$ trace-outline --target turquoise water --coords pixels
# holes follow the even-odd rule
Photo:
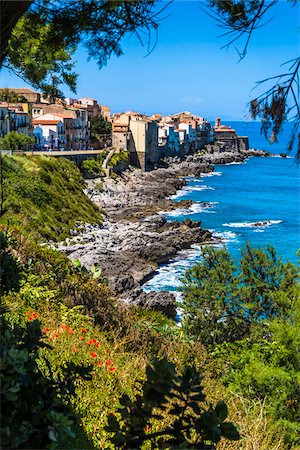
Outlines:
[[[285,158],[275,157],[263,158],[253,157],[242,164],[216,165],[214,173],[197,178],[189,178],[186,186],[174,196],[175,201],[187,199],[196,202],[188,211],[180,209],[164,214],[167,220],[177,220],[181,221],[187,218],[194,220],[201,220],[203,228],[212,230],[215,235],[222,238],[233,258],[238,261],[240,257],[240,249],[245,247],[247,240],[254,246],[273,245],[278,253],[286,261],[297,263],[300,258],[296,256],[296,252],[300,247],[300,168],[293,157]],[[176,291],[180,283],[179,279],[186,269],[201,259],[200,246],[195,246],[191,249],[183,251],[173,260],[169,264],[160,266],[155,276],[144,286],[145,290],[165,290]],[[267,145],[262,145],[264,141],[252,131],[253,137],[248,130],[250,141],[250,146],[270,150]],[[284,150],[281,143],[277,148],[272,147],[272,151],[280,153]],[[204,208],[199,202],[208,202],[210,206]],[[254,124],[254,130],[258,131],[258,124]]]

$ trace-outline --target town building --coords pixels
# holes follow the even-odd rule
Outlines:
[[[0,102],[0,137],[2,137],[9,133],[13,131],[26,134],[30,136],[32,135],[31,107],[31,105],[27,103],[12,103]]]
[[[39,137],[39,145],[43,145],[52,149],[63,149],[84,150],[89,148],[90,137],[90,133],[88,115],[86,110],[70,109],[65,109],[58,106],[60,105],[49,105],[48,112],[33,119],[33,125],[35,129],[40,128],[33,132],[35,136]],[[42,132],[43,139],[40,138]]]
[[[221,125],[221,118],[216,118],[214,129],[216,142],[221,143],[223,151],[234,151],[238,152],[244,150],[248,150],[249,146],[248,137],[246,136],[238,136],[235,129],[227,125]]]
[[[129,163],[140,168],[144,171],[155,167],[159,161],[161,154],[158,144],[158,130],[157,121],[153,118],[149,118],[141,114],[132,111],[128,111],[125,113],[114,114],[112,121],[112,142],[117,151],[123,149],[129,152]]]
[[[25,98],[28,102],[33,103],[40,103],[41,101],[41,94],[31,89],[27,88],[9,88],[8,90],[21,96]]]

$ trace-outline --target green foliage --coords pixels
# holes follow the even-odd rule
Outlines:
[[[13,131],[4,136],[3,138],[0,138],[0,150],[12,150],[10,151],[26,150],[31,147],[34,143],[35,142],[34,138],[31,137],[24,133],[21,133]]]
[[[267,247],[265,251],[260,249],[251,249],[249,243],[242,254],[240,274],[236,272],[236,268],[227,250],[223,249],[206,248],[203,252],[203,261],[187,271],[183,280],[183,301],[182,305],[185,330],[210,347],[224,342],[233,342],[249,335],[250,326],[261,323],[266,319],[285,315],[290,308],[290,301],[288,296],[283,294],[294,288],[298,279],[296,268],[290,263],[283,264],[276,256],[273,247]]]
[[[97,159],[97,160],[91,158],[84,161],[83,162],[81,166],[81,168],[84,172],[86,176],[87,175],[86,171],[87,172],[93,176],[98,176],[103,175],[102,164],[102,162],[101,161]]]
[[[121,407],[117,410],[116,415],[109,415],[107,431],[114,433],[111,441],[119,448],[127,449],[138,448],[146,441],[150,441],[152,448],[170,448],[177,449],[182,448],[213,449],[222,436],[234,440],[239,440],[239,434],[235,426],[230,422],[224,422],[227,418],[227,408],[225,402],[219,402],[215,408],[205,405],[205,397],[198,373],[191,367],[186,367],[182,376],[177,375],[173,364],[165,360],[156,360],[153,365],[146,369],[146,379],[139,388],[140,392],[133,401],[125,394],[120,400]],[[153,426],[155,422],[160,424],[162,429],[154,431]],[[166,424],[166,417],[170,419]]]
[[[43,0],[39,2],[31,2],[31,7],[19,20],[13,31],[6,54],[6,48],[1,49],[1,63],[3,52],[6,56],[5,66],[11,68],[30,84],[52,96],[62,96],[59,86],[62,82],[75,92],[77,76],[73,70],[72,55],[80,43],[87,48],[89,57],[95,58],[100,68],[104,66],[112,55],[119,56],[123,54],[119,43],[127,33],[150,32],[150,29],[157,28],[158,11],[153,11],[154,1],[140,2],[118,2],[104,1],[76,0],[71,3],[50,4],[48,0]]]
[[[6,413],[1,416],[1,443],[4,448],[51,448],[55,449],[66,448],[74,448],[78,443],[75,431],[77,427],[75,417],[68,406],[71,396],[75,395],[74,382],[78,375],[88,380],[90,378],[89,369],[69,364],[65,368],[61,376],[55,380],[48,360],[41,361],[48,371],[48,376],[43,375],[38,366],[39,350],[47,345],[42,340],[39,322],[35,320],[27,324],[26,328],[18,326],[12,327],[8,325],[6,321],[2,319],[1,328],[1,408]]]
[[[84,183],[79,171],[74,163],[64,158],[57,159],[49,157],[38,156],[34,157],[14,157],[6,156],[3,160],[3,184],[4,200],[2,214],[0,218],[0,223],[9,223],[22,225],[23,231],[34,233],[38,239],[51,239],[55,241],[65,238],[78,221],[94,223],[102,223],[101,213],[95,204],[83,193]]]
[[[188,270],[184,279],[183,294],[184,327],[211,350],[214,361],[214,370],[221,374],[221,379],[230,390],[250,399],[265,402],[265,409],[270,418],[274,429],[280,431],[286,445],[299,445],[299,434],[300,430],[298,420],[300,409],[300,361],[299,357],[300,337],[299,333],[300,319],[300,300],[297,268],[290,263],[283,263],[271,246],[264,249],[253,249],[248,245],[242,253],[241,265],[239,273],[226,250],[205,249],[203,261],[193,268]]]
[[[97,140],[101,141],[102,139],[101,135],[110,135],[112,130],[112,125],[107,119],[100,115],[101,116],[91,117],[90,121],[91,133],[91,138],[97,139]]]
[[[63,98],[63,94],[59,88],[60,84],[65,83],[75,93],[77,76],[73,71],[74,63],[70,61],[75,48],[70,41],[62,37],[58,43],[54,38],[56,30],[55,23],[47,23],[47,18],[44,11],[41,15],[33,13],[22,17],[14,28],[9,44],[9,51],[8,64],[14,67],[15,72],[28,79],[35,88],[41,89],[46,96],[59,97]]]
[[[129,155],[128,151],[124,150],[124,151],[117,152],[113,154],[108,163],[108,164],[110,167],[114,167],[118,165],[117,164],[123,161],[128,161],[129,157]]]
[[[300,410],[300,359],[299,355],[300,337],[299,333],[300,319],[299,287],[297,287],[293,295],[294,306],[289,319],[276,319],[272,320],[267,330],[259,336],[255,335],[233,344],[224,344],[218,347],[213,353],[217,367],[221,368],[223,375],[223,381],[230,391],[254,400],[260,400],[265,402],[265,410],[271,420],[273,429],[279,431],[285,443],[292,446],[299,445],[300,428],[298,419]]]

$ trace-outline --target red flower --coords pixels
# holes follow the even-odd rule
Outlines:
[[[74,347],[73,350],[75,352],[77,352],[77,348]]]
[[[111,367],[109,368],[110,372],[112,372],[116,371],[116,368],[115,367]]]
[[[29,311],[26,311],[25,313],[27,316],[31,314]]]
[[[50,330],[50,328],[46,327],[41,331],[44,333],[51,331]]]
[[[106,367],[107,366],[113,365],[111,364],[113,363],[111,359],[110,360],[106,360],[105,363]]]
[[[98,356],[97,355],[95,352],[91,352],[90,355],[93,359],[94,358]]]
[[[96,347],[99,347],[99,341],[98,343],[97,339],[93,338],[92,340],[91,338],[88,342],[89,345],[94,345],[94,343]]]
[[[33,313],[32,314],[32,318],[36,319],[38,316],[39,315],[35,312]]]
[[[84,328],[82,328],[81,331],[82,333],[86,333],[88,331]]]

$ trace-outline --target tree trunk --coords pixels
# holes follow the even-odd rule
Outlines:
[[[0,69],[7,54],[8,42],[14,27],[23,14],[27,11],[33,0],[21,0],[17,1],[11,0],[0,0]]]

